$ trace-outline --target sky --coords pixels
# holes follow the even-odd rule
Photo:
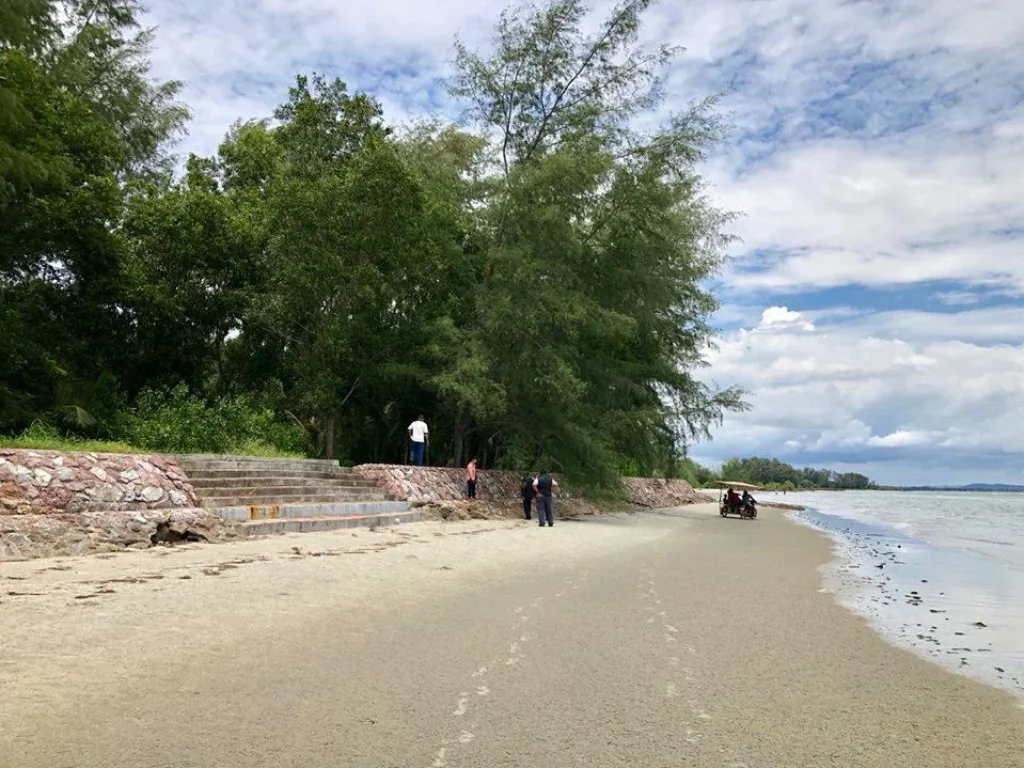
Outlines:
[[[714,386],[743,386],[752,410],[728,417],[711,442],[694,445],[691,456],[711,465],[731,456],[772,455],[792,463],[865,473],[880,483],[1024,482],[1024,3],[1019,0],[664,0],[648,12],[643,44],[671,43],[686,48],[665,74],[666,111],[722,91],[733,131],[701,168],[718,207],[743,214],[731,228],[738,238],[713,286],[723,305],[713,320],[720,336],[702,377]],[[178,151],[212,154],[232,121],[268,116],[297,73],[323,72],[378,97],[390,121],[400,123],[414,116],[458,114],[440,81],[450,72],[455,34],[472,47],[485,48],[504,2],[492,0],[379,0],[372,4],[319,0],[148,0],[145,24],[157,26],[152,74],[185,82],[183,98],[195,115]],[[594,0],[595,19],[608,10],[607,0]]]

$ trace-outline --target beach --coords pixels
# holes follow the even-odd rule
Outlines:
[[[602,766],[724,766],[729,768],[934,766],[1024,768],[1024,707],[1011,693],[958,674],[883,639],[866,619],[843,607],[823,577],[834,542],[777,510],[764,509],[756,521],[720,518],[713,504],[657,512],[589,517],[543,529],[524,521],[428,522],[382,530],[293,535],[209,545],[0,564],[0,687],[0,767],[35,768],[393,767]]]
[[[797,494],[794,499],[808,507],[793,518],[830,536],[834,540],[836,557],[825,570],[826,582],[843,604],[866,617],[886,638],[952,670],[1005,689],[1024,699],[1024,495],[1009,493],[915,492],[851,492],[836,494]]]

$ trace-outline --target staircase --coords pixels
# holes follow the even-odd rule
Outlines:
[[[217,455],[183,455],[177,457],[179,465],[188,478],[202,506],[223,519],[237,521],[251,534],[318,531],[413,522],[422,519],[421,512],[410,510],[408,503],[389,501],[384,493],[369,481],[334,461],[221,456]]]

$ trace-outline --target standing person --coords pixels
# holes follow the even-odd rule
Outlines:
[[[472,458],[466,468],[467,493],[469,499],[476,499],[477,473],[477,458]]]
[[[526,476],[523,480],[521,491],[521,496],[523,501],[524,515],[526,520],[532,520],[532,503],[535,496],[534,486],[535,476]]]
[[[410,424],[408,428],[409,437],[411,441],[410,462],[422,467],[424,463],[426,447],[429,443],[429,430],[427,425],[424,420],[424,416],[420,414],[415,421]]]
[[[548,527],[553,527],[553,500],[552,496],[554,489],[558,488],[558,483],[543,469],[540,474],[533,482],[533,488],[537,496],[537,514],[540,527],[544,527],[546,518]]]

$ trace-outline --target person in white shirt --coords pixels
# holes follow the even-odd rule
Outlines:
[[[429,443],[429,430],[427,425],[424,420],[424,416],[420,414],[415,421],[410,424],[408,428],[409,437],[411,441],[410,462],[422,467],[425,459],[426,447]]]

